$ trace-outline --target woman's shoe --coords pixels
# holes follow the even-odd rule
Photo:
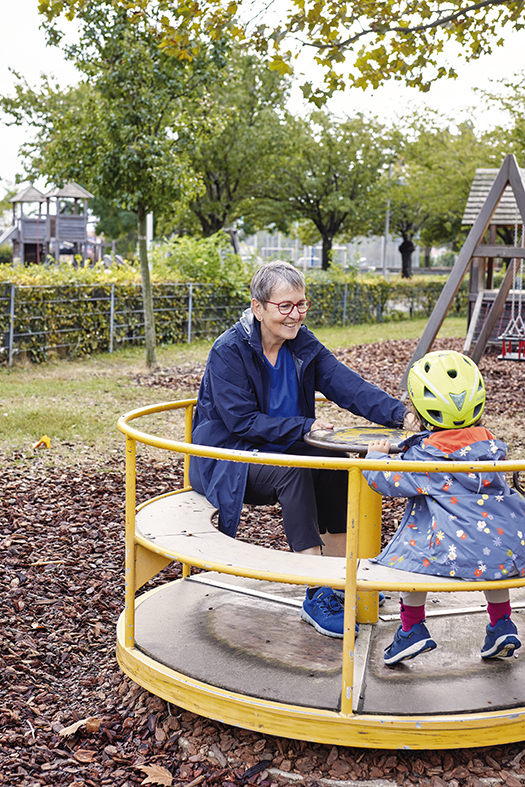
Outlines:
[[[343,638],[344,630],[344,607],[342,602],[330,587],[317,587],[315,588],[308,588],[301,612],[301,618],[312,625],[321,633],[327,636],[339,638]],[[356,623],[355,633],[358,634],[359,628]]]

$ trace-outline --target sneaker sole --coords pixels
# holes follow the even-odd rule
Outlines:
[[[505,658],[511,657],[515,650],[521,647],[520,641],[512,635],[506,635],[505,637],[499,638],[491,649],[485,652],[481,651],[481,656],[483,659],[496,658],[496,657]]]
[[[416,643],[405,650],[403,652],[389,658],[384,657],[384,661],[387,667],[405,660],[409,660],[416,657],[418,655],[432,650],[437,647],[436,643],[432,640],[427,640],[425,641]]]
[[[301,611],[301,618],[305,621],[310,624],[320,633],[327,636],[335,638],[343,638],[343,634],[332,632],[324,628],[312,617],[303,609]]]

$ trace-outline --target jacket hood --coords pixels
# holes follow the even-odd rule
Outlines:
[[[239,321],[240,325],[248,337],[250,336],[253,328],[254,322],[254,316],[252,308],[248,306],[248,308],[244,310]]]
[[[506,459],[507,451],[507,445],[496,438],[485,427],[471,427],[463,429],[428,432],[410,437],[404,443],[406,450],[405,459],[415,460],[420,459],[423,454],[428,462],[429,455],[437,460],[466,461],[487,461],[494,462]],[[493,491],[504,487],[503,473],[495,472],[485,472],[483,473],[455,473],[451,474],[462,486],[471,491],[479,491],[490,486]]]

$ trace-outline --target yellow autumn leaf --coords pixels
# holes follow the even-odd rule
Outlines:
[[[293,70],[289,64],[285,62],[282,58],[276,57],[269,63],[269,69],[272,71],[276,71],[282,75],[288,74],[292,74]]]
[[[33,444],[33,449],[40,448],[51,448],[51,442],[49,436],[45,435],[43,435],[40,440]]]
[[[164,787],[171,787],[173,783],[172,773],[162,766],[154,765],[142,765],[136,767],[146,774],[146,778],[140,784],[154,784],[161,785]]]

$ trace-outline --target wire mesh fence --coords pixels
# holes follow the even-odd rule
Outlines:
[[[141,286],[137,284],[77,284],[34,286],[9,283],[0,285],[0,363],[12,365],[16,358],[37,362],[46,360],[51,353],[63,357],[88,355],[101,352],[111,352],[127,344],[144,344],[144,315]],[[398,286],[379,278],[371,282],[357,280],[340,283],[308,283],[308,297],[314,302],[307,318],[310,325],[344,325],[379,321],[401,315],[430,314],[443,284],[406,285]],[[173,283],[153,285],[153,300],[158,344],[189,342],[199,339],[213,339],[233,324],[250,302],[249,287],[239,293],[226,286],[192,283]],[[456,311],[463,309],[464,294],[458,293]]]
[[[0,287],[0,333],[2,340],[0,351],[0,361],[11,366],[17,356],[35,362],[46,360],[52,352],[62,357],[113,351],[127,344],[144,344],[144,314],[141,285],[90,285],[24,286],[8,284]],[[230,293],[221,293],[219,288],[210,285],[188,284],[162,284],[153,286],[153,297],[157,340],[159,344],[189,342],[202,338],[214,338],[234,322],[241,310],[249,304],[249,295],[244,299],[232,299]]]

